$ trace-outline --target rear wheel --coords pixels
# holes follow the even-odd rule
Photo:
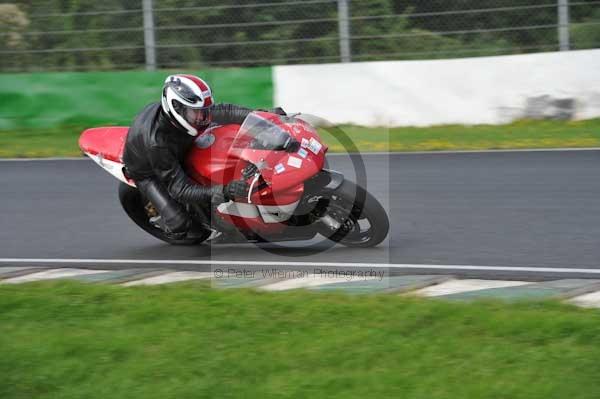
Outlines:
[[[131,219],[141,228],[153,236],[167,243],[175,245],[192,245],[200,243],[210,236],[210,232],[206,232],[206,236],[180,239],[174,239],[170,237],[161,229],[151,224],[149,219],[152,215],[148,214],[150,208],[149,202],[144,199],[139,190],[124,183],[120,183],[119,188],[119,199],[124,210]]]
[[[345,180],[340,187],[328,196],[328,205],[320,219],[320,233],[331,240],[349,247],[371,247],[380,244],[387,236],[389,229],[389,220],[387,214],[379,201],[363,188],[349,181]]]

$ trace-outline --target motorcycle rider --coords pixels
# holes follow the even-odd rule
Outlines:
[[[179,74],[167,77],[164,83],[161,102],[147,105],[136,117],[128,132],[123,157],[128,177],[132,179],[145,198],[149,200],[160,216],[150,220],[172,238],[176,239],[185,238],[192,226],[191,219],[186,209],[185,204],[207,202],[211,201],[216,204],[248,195],[248,184],[244,181],[234,181],[224,186],[203,186],[190,179],[183,168],[185,157],[197,136],[213,125],[232,124],[241,124],[252,110],[247,108],[231,104],[215,104],[212,91],[206,82],[196,76]]]

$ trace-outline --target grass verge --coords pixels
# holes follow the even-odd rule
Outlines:
[[[471,126],[453,125],[428,127],[370,128],[354,126],[342,126],[341,128],[361,151],[416,151],[461,150],[510,149],[579,147],[600,147],[600,118],[581,121],[540,121],[524,120],[505,125],[477,125]],[[48,129],[40,129],[0,131],[0,157],[31,157],[76,156],[81,155],[77,142],[80,132],[84,130],[85,126],[66,126]],[[332,152],[344,151],[343,147],[330,131],[330,129],[320,129],[320,133]]]
[[[50,282],[0,287],[0,398],[106,398],[271,397],[324,398],[381,397],[426,398],[596,398],[600,396],[600,313],[551,302],[504,304],[489,302],[469,304],[399,297],[394,295],[360,296],[300,292],[265,293],[243,290],[214,290],[202,282],[155,287],[129,288],[61,282]]]
[[[581,121],[544,121],[524,120],[504,125],[475,125],[471,126],[453,125],[426,127],[368,128],[353,126],[342,126],[341,128],[352,140],[361,151],[384,151],[401,152],[451,150],[527,149],[538,148],[565,148],[600,147],[600,118]],[[324,129],[320,132],[332,151],[343,151],[343,146]]]
[[[78,146],[78,137],[85,128],[77,126],[67,126],[62,127],[43,129],[1,130],[0,131],[0,158],[32,158],[55,157],[62,157],[83,156]]]

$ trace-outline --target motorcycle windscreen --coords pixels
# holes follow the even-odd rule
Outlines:
[[[279,125],[273,120],[266,117],[258,113],[254,112],[249,114],[240,127],[235,141],[233,147],[239,149],[248,149],[274,151],[288,151],[295,142],[291,134],[283,127]]]
[[[277,115],[259,112],[253,112],[248,115],[240,127],[236,136],[231,146],[231,152],[235,157],[254,164],[260,170],[271,169],[290,152],[297,143],[284,124],[280,125],[276,121]]]
[[[235,139],[231,146],[231,155],[255,165],[264,179],[272,183],[279,189],[284,189],[298,185],[311,176],[317,173],[322,167],[324,154],[316,155],[306,150],[301,148],[300,141],[303,137],[294,128],[299,122],[293,118],[285,117],[285,123],[280,116],[265,112],[254,112],[249,114],[239,129]]]

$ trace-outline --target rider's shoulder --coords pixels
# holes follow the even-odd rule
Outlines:
[[[160,102],[152,102],[154,103],[147,104],[140,112],[140,114],[146,113],[150,113],[155,114],[157,113],[161,110],[161,106]]]

